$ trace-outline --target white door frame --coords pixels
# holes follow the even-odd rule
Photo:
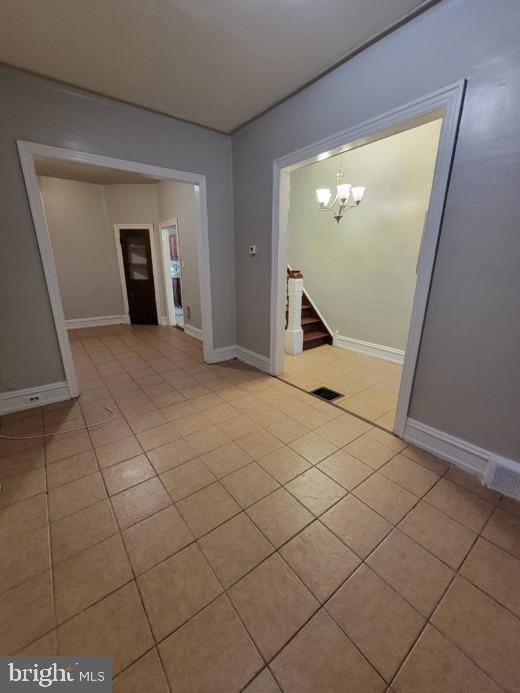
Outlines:
[[[158,324],[161,324],[162,317],[159,308],[159,297],[158,292],[160,287],[155,246],[156,240],[154,232],[154,223],[150,224],[114,224],[114,234],[118,264],[125,314],[130,323],[129,305],[128,301],[126,277],[124,269],[124,264],[121,244],[120,241],[120,229],[139,230],[148,229],[151,252],[152,264],[152,272],[154,288],[156,311]]]
[[[80,395],[63,309],[50,237],[47,225],[35,167],[35,158],[44,157],[76,162],[134,172],[160,179],[167,179],[199,186],[200,224],[198,243],[199,252],[198,256],[200,283],[202,335],[204,358],[210,360],[214,349],[213,336],[209,250],[206,180],[204,175],[130,161],[32,142],[17,140],[18,150],[41,259],[70,398]]]
[[[173,292],[170,273],[170,261],[169,236],[168,229],[175,227],[176,231],[178,254],[179,252],[180,277],[181,293],[183,306],[182,307],[185,323],[184,306],[184,295],[182,289],[182,259],[180,237],[178,223],[178,219],[176,217],[159,222],[160,244],[162,259],[162,267],[164,291],[166,301],[167,319],[169,325],[175,326],[177,323],[176,319]]]
[[[465,90],[466,80],[461,80],[365,122],[331,136],[273,161],[272,254],[271,277],[271,333],[270,342],[271,374],[278,375],[283,372],[284,354],[284,326],[286,295],[286,279],[288,236],[288,219],[291,171],[318,160],[318,156],[326,152],[330,156],[410,128],[431,119],[431,115],[439,111],[443,118],[429,205],[418,264],[417,279],[395,420],[394,430],[397,435],[403,434],[407,417],[437,248]]]

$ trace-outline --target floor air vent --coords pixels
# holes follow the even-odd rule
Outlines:
[[[507,459],[496,456],[492,456],[486,470],[484,482],[486,486],[512,498],[520,500],[520,465]]]
[[[332,401],[341,397],[343,397],[343,394],[337,392],[326,387],[323,386],[311,391],[310,393],[318,397],[327,401]]]

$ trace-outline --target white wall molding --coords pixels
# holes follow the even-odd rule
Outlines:
[[[407,418],[403,435],[405,440],[453,464],[467,472],[478,476],[482,479],[484,471],[493,453],[471,443],[429,426],[413,419]]]
[[[110,325],[125,324],[129,324],[130,322],[128,315],[118,315],[100,316],[66,320],[66,325],[67,329],[76,329],[96,327]]]
[[[203,339],[203,334],[201,329],[185,323],[184,328],[184,332],[188,335],[198,339],[202,341]]]
[[[6,414],[37,407],[52,403],[71,399],[69,388],[66,381],[13,391],[0,393],[0,415]],[[31,401],[34,397],[39,399]]]
[[[230,360],[237,358],[237,348],[234,344],[233,346],[231,346],[214,349],[212,351],[205,359],[206,363],[213,364],[218,363]]]
[[[262,371],[270,373],[271,365],[270,359],[264,356],[240,346],[236,346],[236,357],[241,361]]]
[[[342,348],[358,352],[403,365],[405,352],[406,351],[390,347],[343,336],[336,331],[333,335],[333,345]]]

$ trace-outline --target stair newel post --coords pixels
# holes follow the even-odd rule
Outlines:
[[[303,331],[301,323],[302,302],[303,288],[303,276],[300,270],[290,270],[288,274],[288,314],[287,327],[285,335],[285,341],[286,353],[294,355],[299,354],[303,352]]]

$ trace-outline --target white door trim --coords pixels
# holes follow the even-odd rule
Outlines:
[[[170,253],[168,235],[168,228],[175,227],[176,231],[180,265],[180,275],[181,295],[184,296],[182,289],[182,260],[180,236],[178,221],[176,217],[159,222],[159,227],[160,233],[160,242],[162,261],[161,265],[162,267],[163,283],[166,300],[167,318],[168,324],[173,326],[177,324],[176,321],[173,291],[170,279]],[[187,319],[184,313],[184,300],[182,300],[183,305],[184,325]]]
[[[62,359],[66,380],[71,398],[79,395],[79,391],[63,309],[50,237],[45,217],[34,161],[36,157],[45,157],[135,172],[148,176],[178,181],[198,186],[199,192],[200,225],[198,242],[199,252],[199,268],[201,303],[201,314],[204,359],[209,361],[214,348],[213,335],[209,247],[206,180],[204,175],[130,161],[32,142],[17,140],[18,150],[39,249]]]
[[[158,324],[161,324],[161,316],[159,308],[159,293],[160,285],[158,275],[158,270],[155,246],[156,240],[154,232],[154,223],[150,224],[114,224],[114,233],[117,257],[125,312],[125,314],[130,324],[129,304],[128,301],[126,277],[124,270],[124,264],[120,239],[120,230],[124,229],[133,230],[137,230],[144,229],[148,230],[152,262],[152,271],[154,288],[156,311]]]
[[[288,237],[288,217],[291,170],[318,160],[318,155],[326,152],[331,155],[410,128],[422,122],[427,122],[433,113],[439,112],[443,119],[428,211],[423,236],[421,252],[418,262],[417,280],[394,427],[396,435],[403,435],[407,416],[428,299],[437,246],[443,215],[465,89],[466,81],[461,80],[388,112],[275,160],[273,164],[272,249],[271,281],[270,372],[276,376],[283,372],[284,352],[285,285],[286,277]]]

